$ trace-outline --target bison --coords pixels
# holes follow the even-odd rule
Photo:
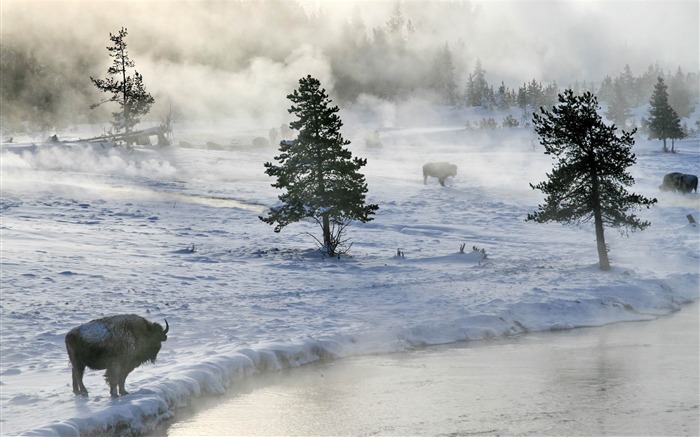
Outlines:
[[[457,166],[453,164],[446,162],[429,162],[431,163],[426,163],[423,167],[424,184],[427,184],[427,179],[429,176],[437,178],[441,186],[445,186],[445,179],[450,176],[454,177],[457,173]]]
[[[252,146],[256,148],[265,148],[270,146],[270,143],[268,139],[263,137],[257,137],[252,140]]]
[[[169,328],[167,320],[165,320],[165,329],[158,323],[151,322],[137,315],[130,314],[106,317],[88,322],[72,329],[66,334],[65,341],[68,354],[72,367],[72,382],[74,394],[87,396],[88,392],[83,383],[83,375],[86,367],[95,370],[106,369],[105,378],[110,387],[110,396],[117,397],[117,387],[120,395],[128,394],[124,387],[126,378],[131,371],[149,360],[154,363],[162,342],[166,341]]]
[[[684,194],[693,192],[694,190],[697,194],[698,178],[696,175],[685,174],[677,172],[672,172],[664,176],[662,183],[659,187],[662,191],[678,191]]]

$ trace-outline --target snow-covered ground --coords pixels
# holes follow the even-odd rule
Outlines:
[[[278,234],[257,218],[279,196],[262,165],[274,159],[277,149],[245,147],[255,136],[266,136],[270,127],[237,126],[231,119],[175,125],[175,141],[189,147],[123,149],[73,143],[70,139],[99,134],[101,128],[86,126],[59,135],[63,141],[54,145],[15,136],[15,143],[2,145],[2,204],[1,434],[6,435],[143,434],[198,397],[220,393],[243,377],[318,360],[543,330],[560,329],[655,318],[700,297],[700,229],[688,224],[687,213],[700,220],[700,196],[658,192],[663,174],[673,171],[700,174],[700,146],[697,138],[677,142],[678,154],[662,154],[660,145],[637,135],[634,192],[658,198],[659,204],[638,214],[653,223],[647,230],[623,236],[615,229],[606,230],[613,271],[599,271],[592,224],[580,227],[524,222],[527,213],[535,211],[543,196],[527,184],[542,181],[553,162],[538,145],[536,135],[526,128],[481,132],[462,129],[468,116],[477,121],[483,114],[467,110],[438,117],[419,111],[421,123],[409,122],[396,113],[340,112],[354,155],[367,158],[368,201],[381,206],[373,222],[353,224],[347,232],[353,243],[349,255],[340,259],[322,258],[308,233],[319,234],[314,223],[293,224]],[[63,335],[71,328],[89,320],[118,313],[135,313],[171,326],[156,363],[139,366],[127,379],[128,396],[111,399],[101,371],[87,371],[85,381],[91,397],[74,397]],[[443,188],[433,178],[424,186],[420,167],[427,161],[449,161],[459,165],[458,175]],[[363,139],[377,128],[382,147],[366,147]],[[226,150],[211,150],[212,143],[223,145]],[[471,248],[485,249],[486,260]]]

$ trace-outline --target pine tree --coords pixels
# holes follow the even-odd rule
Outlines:
[[[680,118],[676,116],[673,120],[670,132],[669,133],[669,137],[671,140],[672,145],[671,146],[671,153],[675,153],[675,140],[686,138],[687,134],[681,124]]]
[[[485,70],[482,70],[481,61],[477,59],[474,71],[469,77],[465,92],[465,98],[467,106],[473,107],[480,106],[487,108],[491,107],[495,101],[495,97],[490,89],[485,77]]]
[[[514,91],[508,88],[503,81],[500,85],[496,94],[496,102],[498,109],[505,110],[515,105],[517,97]]]
[[[632,103],[637,104],[643,102],[639,92],[638,80],[634,76],[630,67],[628,64],[625,64],[624,70],[616,80],[616,84],[618,82],[622,89],[622,92]]]
[[[644,229],[651,224],[626,211],[656,203],[656,199],[649,199],[637,194],[629,194],[625,188],[633,185],[634,179],[626,170],[637,161],[631,149],[634,144],[633,134],[637,131],[625,132],[618,138],[615,126],[606,126],[597,112],[599,108],[596,99],[589,91],[580,96],[574,95],[572,90],[566,90],[559,98],[559,105],[552,108],[550,112],[541,107],[541,114],[534,114],[533,123],[547,154],[559,160],[551,173],[547,174],[548,180],[531,187],[542,191],[546,196],[544,205],[539,205],[538,211],[527,216],[527,220],[542,223],[552,221],[579,224],[594,219],[600,270],[609,270],[610,266],[604,234],[604,226],[611,226],[628,230]]]
[[[601,101],[610,102],[614,97],[614,86],[612,78],[608,74],[603,80],[597,94]],[[574,90],[575,94],[581,94],[575,88]]]
[[[322,240],[316,239],[321,245],[323,252],[331,257],[348,251],[343,233],[352,220],[370,221],[378,206],[373,204],[365,205],[365,198],[368,191],[364,176],[358,172],[367,163],[366,159],[355,158],[345,146],[351,143],[344,139],[339,131],[342,125],[337,106],[329,107],[331,101],[317,79],[308,76],[299,80],[299,88],[286,97],[294,103],[288,111],[299,119],[290,123],[291,128],[298,131],[297,140],[282,142],[279,149],[280,154],[274,158],[279,164],[265,163],[265,173],[278,179],[272,186],[286,191],[278,197],[282,206],[272,207],[266,217],[260,216],[261,221],[275,226],[274,231],[279,232],[289,224],[310,218],[320,226],[323,235]]]
[[[455,80],[455,69],[452,54],[447,43],[444,47],[435,57],[431,73],[431,86],[440,98],[442,103],[448,105],[454,105],[457,101],[457,86]]]
[[[649,139],[661,139],[663,142],[663,151],[666,152],[672,151],[667,147],[666,139],[677,139],[682,131],[680,128],[680,119],[676,112],[669,104],[667,88],[662,77],[658,77],[650,102],[649,118],[648,122],[649,134]]]
[[[688,83],[686,76],[682,71],[681,67],[679,66],[675,75],[670,77],[668,87],[668,98],[670,106],[676,111],[679,117],[689,117],[695,109],[692,103],[693,93],[689,90]]]
[[[650,64],[646,71],[643,74],[637,81],[639,88],[640,100],[635,102],[630,102],[635,106],[649,100],[654,90],[656,84],[659,77],[663,77],[664,75],[663,71],[657,62],[656,64]]]
[[[608,106],[608,110],[606,113],[606,117],[622,129],[626,129],[627,120],[631,115],[630,107],[623,88],[623,85],[620,80],[616,80],[613,86],[613,92]]]
[[[128,71],[135,66],[134,62],[130,59],[127,50],[127,45],[124,39],[128,34],[126,28],[122,28],[117,35],[110,34],[110,39],[114,45],[106,47],[113,61],[108,70],[109,77],[105,79],[98,79],[90,78],[94,85],[101,91],[112,94],[110,98],[102,101],[98,104],[90,105],[93,109],[103,103],[110,102],[117,102],[121,110],[112,113],[113,117],[113,126],[117,132],[124,128],[127,144],[131,144],[133,140],[128,137],[134,126],[140,122],[140,117],[147,114],[155,99],[145,90],[142,77],[136,70],[133,76],[128,75]]]

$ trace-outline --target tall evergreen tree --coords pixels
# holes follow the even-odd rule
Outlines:
[[[630,107],[626,95],[624,91],[624,87],[620,80],[616,80],[613,86],[613,91],[609,102],[608,109],[606,113],[606,117],[622,129],[626,129],[627,124],[627,120],[631,115]]]
[[[406,30],[406,20],[403,14],[403,8],[401,2],[395,2],[393,13],[386,24],[386,31],[391,43],[393,44],[396,49],[400,51],[404,49],[407,37]]]
[[[125,38],[128,34],[126,27],[121,29],[117,35],[110,34],[110,39],[114,45],[106,47],[110,56],[113,60],[112,64],[108,69],[109,78],[103,79],[90,78],[94,85],[101,91],[111,94],[111,97],[91,106],[93,109],[103,103],[110,102],[117,102],[121,110],[112,113],[113,117],[113,126],[117,132],[123,129],[127,135],[127,143],[131,144],[134,140],[128,138],[128,134],[132,131],[133,127],[140,122],[140,118],[149,112],[154,99],[145,89],[142,76],[135,70],[133,76],[128,74],[129,70],[135,66],[134,62],[129,58]]]
[[[670,106],[674,109],[681,118],[690,116],[695,109],[692,103],[692,99],[696,96],[689,90],[688,81],[686,81],[686,76],[682,71],[681,67],[679,66],[675,75],[670,77],[668,87],[668,98]]]
[[[442,103],[448,105],[453,105],[457,103],[457,86],[455,80],[455,69],[452,54],[446,42],[444,47],[435,57],[432,68],[430,81],[431,87],[440,98]]]
[[[502,80],[501,85],[500,85],[496,94],[496,102],[498,109],[504,110],[509,108],[515,105],[517,97],[514,91],[508,88]]]
[[[649,100],[657,83],[658,78],[664,76],[664,73],[658,63],[650,64],[648,68],[637,81],[639,86],[640,100],[635,102],[630,102],[635,106]]]
[[[642,98],[639,91],[638,81],[633,74],[630,66],[626,63],[624,70],[616,80],[616,82],[620,85],[622,93],[626,96],[629,101],[636,105],[642,103]]]
[[[603,80],[597,94],[600,100],[606,102],[610,102],[614,97],[614,84],[612,78],[608,74]],[[581,94],[575,88],[574,89],[575,94]]]
[[[673,139],[680,138],[679,134],[680,128],[680,119],[677,113],[669,104],[667,88],[662,77],[658,77],[650,102],[649,118],[648,122],[649,136],[650,139],[661,139],[663,142],[663,151],[667,152],[671,151],[667,146],[666,140],[670,138]]]
[[[485,70],[482,69],[481,61],[477,59],[473,73],[469,77],[465,92],[465,98],[467,106],[473,107],[480,106],[487,108],[491,107],[495,102],[495,98],[494,93],[490,89],[485,77]]]
[[[282,142],[279,149],[280,154],[274,158],[279,164],[265,163],[265,173],[278,179],[272,186],[286,191],[278,197],[282,204],[271,208],[266,217],[260,216],[261,221],[275,226],[275,232],[279,232],[287,225],[308,218],[314,220],[322,229],[322,240],[316,239],[321,245],[323,252],[331,256],[348,251],[349,246],[345,247],[344,232],[352,220],[370,221],[378,206],[373,204],[365,205],[367,189],[365,178],[359,171],[368,161],[354,157],[345,146],[351,143],[341,136],[342,121],[337,114],[338,106],[329,106],[331,101],[317,79],[308,76],[299,80],[299,88],[286,97],[294,103],[288,111],[299,118],[289,124],[291,128],[298,131],[297,140]]]
[[[629,194],[625,188],[635,183],[633,178],[626,170],[637,161],[631,149],[634,144],[633,134],[637,131],[625,132],[618,138],[615,126],[606,126],[599,115],[597,99],[589,92],[577,97],[572,90],[566,90],[559,98],[559,105],[552,108],[550,112],[541,107],[541,114],[534,114],[533,123],[547,154],[558,160],[552,172],[547,174],[548,180],[531,187],[542,191],[546,196],[544,205],[539,205],[538,211],[527,216],[527,220],[542,223],[552,221],[577,224],[594,220],[600,269],[609,270],[610,266],[604,234],[604,225],[631,230],[644,229],[651,223],[641,220],[627,210],[644,206],[648,207],[656,203],[656,199],[649,199],[637,194]]]

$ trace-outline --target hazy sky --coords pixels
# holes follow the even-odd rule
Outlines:
[[[285,96],[295,88],[299,77],[312,73],[332,92],[332,73],[327,50],[339,50],[343,43],[341,29],[354,17],[360,17],[370,37],[373,28],[385,26],[398,1],[361,1],[305,0],[301,2],[309,12],[321,14],[329,25],[320,30],[305,27],[303,21],[290,15],[282,0],[262,2],[275,10],[271,16],[259,13],[241,17],[233,2],[221,0],[1,0],[2,42],[22,38],[52,54],[67,49],[71,56],[83,52],[108,64],[105,48],[109,43],[109,34],[127,26],[130,53],[152,93],[169,96],[181,105],[234,108],[255,105],[258,112],[281,105],[286,108]],[[471,72],[477,58],[481,61],[489,82],[497,86],[502,80],[514,88],[535,78],[545,83],[555,81],[562,87],[584,80],[599,83],[606,75],[617,76],[628,63],[635,75],[641,75],[649,65],[658,62],[664,71],[675,71],[679,65],[686,72],[697,72],[700,67],[700,4],[697,0],[603,1],[435,1],[413,0],[401,2],[403,15],[419,28],[423,41],[410,49],[421,54],[422,47],[449,45],[466,73]],[[303,35],[310,43],[294,46],[297,35]],[[260,6],[260,1],[251,0],[243,3]]]
[[[681,65],[685,72],[698,71],[700,47],[699,24],[699,1],[529,1],[513,2],[478,1],[484,16],[484,25],[481,29],[489,48],[483,52],[483,58],[493,62],[492,70],[507,72],[509,63],[515,71],[532,72],[530,76],[555,79],[564,85],[567,78],[598,80],[609,74],[614,75],[622,71],[625,64],[629,64],[635,74],[640,74],[652,63],[658,61],[665,71]],[[502,35],[488,23],[507,22]]]

